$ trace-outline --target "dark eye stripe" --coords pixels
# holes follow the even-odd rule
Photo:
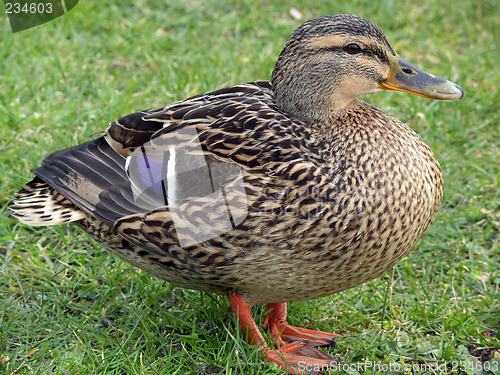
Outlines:
[[[385,53],[379,48],[374,46],[371,46],[367,47],[361,47],[361,49],[360,53],[361,53],[367,56],[373,57],[378,59],[382,62],[388,64],[386,65],[390,65],[390,61]],[[331,52],[346,51],[346,46],[334,46],[330,47],[325,47],[318,50],[322,51],[327,51]],[[348,45],[352,44],[354,43],[348,43],[350,44]]]
[[[330,47],[325,47],[318,49],[318,51],[333,52],[344,51],[344,47],[342,46],[334,46]]]
[[[375,46],[371,46],[365,51],[364,51],[367,55],[372,56],[377,58],[384,63],[387,63],[385,64],[390,65],[390,61],[386,53],[383,52],[383,50]]]

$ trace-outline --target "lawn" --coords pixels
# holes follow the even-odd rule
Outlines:
[[[31,178],[31,172],[49,152],[88,140],[118,117],[139,110],[156,107],[208,90],[269,77],[276,58],[290,33],[306,19],[333,13],[356,13],[379,25],[400,55],[424,70],[452,80],[464,88],[466,95],[461,101],[441,102],[390,91],[363,99],[404,121],[417,131],[436,153],[443,170],[445,186],[443,205],[434,224],[414,250],[382,278],[324,299],[289,304],[289,323],[343,334],[336,348],[325,349],[345,365],[338,373],[500,374],[500,134],[499,53],[500,18],[499,1],[453,0],[409,2],[356,0],[347,2],[262,0],[233,2],[221,0],[82,1],[68,14],[49,23],[13,35],[3,9],[0,14],[0,207],[0,374],[282,374],[274,365],[264,364],[256,350],[244,342],[231,315],[226,297],[179,289],[134,268],[108,253],[73,226],[28,228],[10,217],[7,207],[14,193]],[[303,20],[296,20],[289,11],[292,6],[302,13]],[[257,306],[255,315],[261,321],[265,310]]]

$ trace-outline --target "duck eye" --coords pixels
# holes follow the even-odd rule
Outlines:
[[[361,52],[361,47],[357,44],[353,43],[346,45],[345,50],[350,54],[356,54]]]

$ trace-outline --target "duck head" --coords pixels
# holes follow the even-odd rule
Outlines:
[[[396,54],[380,29],[375,25],[361,17],[347,14],[320,17],[306,22],[291,35],[279,57],[272,74],[271,81],[276,101],[282,110],[306,122],[313,123],[330,121],[337,116],[339,112],[355,103],[358,96],[376,93],[386,89],[401,91],[433,99],[458,99],[463,97],[463,90],[457,85],[445,79],[421,71]]]

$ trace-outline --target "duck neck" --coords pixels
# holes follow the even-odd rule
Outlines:
[[[358,120],[359,118],[356,113],[365,111],[363,107],[367,104],[356,98],[343,108],[338,108],[326,119],[319,121],[313,121],[305,122],[306,125],[311,132],[315,140],[324,152],[326,157],[337,157],[338,151],[339,134],[344,134],[358,131],[356,129],[364,126],[363,121],[352,123],[353,114]]]
[[[363,102],[356,98],[355,99],[343,104],[342,106],[338,106],[331,104],[328,106],[323,106],[315,112],[313,107],[308,111],[301,111],[298,114],[293,111],[288,112],[303,122],[313,133],[317,140],[326,144],[332,143],[333,139],[339,130],[338,128],[346,125],[346,118],[349,118],[349,114],[356,110],[358,107],[363,106]],[[323,109],[328,107],[328,110]]]
[[[272,83],[273,92],[276,103],[282,111],[290,115],[315,128],[334,123],[347,112],[360,103],[355,95],[346,95],[338,90],[339,82],[334,82],[330,81],[328,87],[319,88],[313,85],[300,85],[304,82],[294,82],[293,90],[286,86]],[[318,95],[318,92],[328,92],[333,93],[330,95]]]

